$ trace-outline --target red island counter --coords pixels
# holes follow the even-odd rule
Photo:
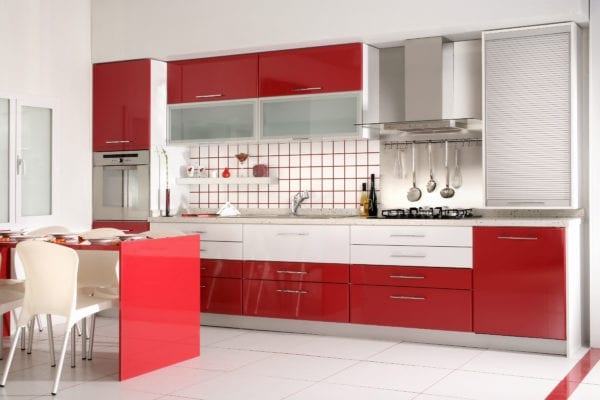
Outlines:
[[[78,251],[94,250],[119,251],[120,265],[119,340],[119,379],[124,380],[198,356],[200,352],[200,244],[198,235],[128,241],[115,245],[67,245]],[[0,243],[0,253],[2,257],[1,273],[2,277],[9,277],[11,249],[16,243]]]

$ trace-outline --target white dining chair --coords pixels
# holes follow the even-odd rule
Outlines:
[[[0,279],[0,360],[3,359],[3,348],[1,339],[4,331],[4,320],[3,315],[8,312],[13,312],[22,305],[24,294],[24,283],[16,281],[12,279]]]
[[[76,251],[65,246],[39,241],[25,241],[17,244],[16,249],[22,261],[26,277],[22,311],[17,323],[17,330],[12,342],[9,354],[0,383],[0,387],[4,387],[6,383],[18,341],[18,336],[35,315],[42,314],[64,316],[66,320],[66,330],[51,394],[55,395],[58,389],[68,342],[71,337],[73,350],[74,348],[75,334],[74,329],[76,322],[86,317],[114,306],[114,302],[109,299],[78,295],[77,282],[79,258]],[[75,354],[72,350],[72,367],[75,362]]]

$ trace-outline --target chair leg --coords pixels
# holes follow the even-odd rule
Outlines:
[[[12,341],[11,347],[9,353],[8,358],[5,365],[4,371],[2,377],[0,381],[0,387],[4,387],[6,383],[8,374],[13,360],[15,351],[17,346],[19,342],[19,337],[23,327],[19,326]]]
[[[68,328],[65,333],[65,335],[61,351],[59,362],[57,368],[55,379],[52,390],[52,395],[56,395],[60,378],[61,376],[65,356],[67,347],[69,340],[69,336],[71,332],[72,328]]]
[[[91,315],[91,321],[90,338],[90,342],[88,354],[88,360],[92,360],[94,341],[95,334],[96,314]]]
[[[72,330],[71,341],[71,368],[75,368],[76,364],[76,360],[75,362],[76,356],[76,330],[74,326],[73,326],[71,330]]]
[[[80,331],[79,323],[76,323],[75,325],[77,336],[81,336],[81,329]]]
[[[43,330],[43,329],[39,315],[35,315],[37,316],[35,317],[38,327],[39,332],[42,332]]]
[[[0,315],[0,360],[3,360],[3,332],[4,325],[3,323],[4,319],[2,315]]]
[[[26,329],[22,329],[21,332],[20,343],[20,347],[21,351],[27,350],[26,349]]]
[[[29,335],[27,347],[27,354],[31,354],[32,352],[33,338],[35,326],[35,318],[32,318],[30,322],[29,323]]]
[[[82,352],[82,360],[86,360],[87,358],[86,350],[87,346],[87,328],[86,324],[87,318],[83,318],[81,322],[81,330],[82,336],[81,334]]]
[[[56,365],[55,352],[53,334],[53,328],[52,324],[51,315],[47,313],[46,317],[47,321],[48,338],[49,344],[49,348],[51,360],[51,367],[55,367]]]

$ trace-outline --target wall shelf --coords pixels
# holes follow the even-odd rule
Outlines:
[[[176,183],[180,185],[214,184],[223,184],[227,185],[240,184],[274,184],[278,183],[278,177],[239,177],[221,178],[223,177],[215,178],[202,178],[198,177],[196,178],[177,178]]]

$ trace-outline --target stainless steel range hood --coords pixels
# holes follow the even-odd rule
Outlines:
[[[444,43],[440,36],[430,38],[408,40],[403,48],[380,49],[380,117],[383,122],[364,125],[371,128],[379,129],[381,133],[402,133],[429,134],[463,132],[481,129],[481,42],[478,40]]]

